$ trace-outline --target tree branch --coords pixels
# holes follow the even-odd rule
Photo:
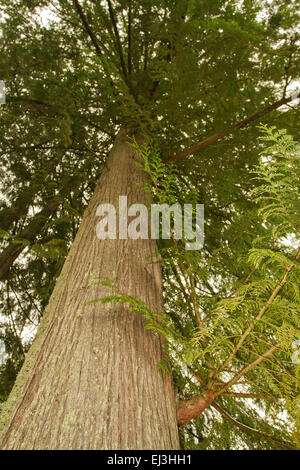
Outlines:
[[[271,294],[268,300],[260,310],[254,320],[245,331],[242,335],[235,348],[223,363],[218,370],[216,374],[219,374],[230,362],[236,354],[241,347],[245,340],[251,332],[256,324],[262,317],[268,308],[273,302],[275,298],[279,292],[286,283],[290,273],[294,268],[295,264],[291,264],[286,268],[286,272],[279,284],[275,288]],[[295,258],[296,262],[300,257],[300,249],[299,249]]]
[[[224,395],[231,397],[241,398],[266,399],[276,399],[280,397],[278,396],[274,396],[262,393],[248,393],[230,392],[224,392],[223,396]]]
[[[58,206],[60,201],[57,197],[53,197],[48,203],[31,221],[17,236],[17,238],[25,241],[30,243],[34,241],[35,238],[47,222],[49,217],[55,212]],[[17,244],[12,241],[2,252],[0,255],[0,279],[3,279],[6,274],[15,261],[25,248],[28,245],[22,244]]]
[[[284,446],[285,448],[294,449],[293,445],[289,443],[276,438],[264,432],[257,430],[242,423],[238,421],[234,418],[218,404],[214,402],[212,405],[222,416],[236,426],[245,431],[273,441],[280,445],[280,446]]]
[[[0,229],[6,231],[10,228],[10,226],[22,216],[26,214],[29,206],[32,202],[34,198],[35,194],[34,187],[33,183],[31,182],[30,186],[25,188],[16,199],[10,207],[4,207],[0,212]]]
[[[172,162],[177,162],[195,153],[201,149],[205,148],[209,146],[215,142],[230,134],[236,130],[238,130],[246,126],[250,123],[288,103],[300,97],[300,93],[287,98],[283,98],[255,113],[236,123],[233,128],[225,129],[207,139],[188,148],[184,150],[175,156],[171,158],[166,161],[167,163]]]
[[[95,48],[98,55],[102,57],[102,52],[100,48],[97,40],[96,37],[90,27],[81,7],[78,1],[76,0],[72,0],[76,10],[86,31],[90,38]]]
[[[178,426],[182,426],[194,418],[198,416],[208,407],[209,407],[213,399],[208,392],[204,392],[202,396],[197,396],[192,398],[188,400],[184,400],[179,403],[178,412],[177,418]]]
[[[97,55],[102,58],[103,54],[100,48],[99,43],[94,33],[90,27],[82,9],[78,1],[79,0],[72,0],[75,8],[87,33],[91,40],[95,48]],[[102,61],[102,65],[105,73],[110,82],[110,86],[113,87],[114,83],[107,69],[103,63]]]
[[[36,195],[37,188],[36,187],[37,181],[37,177],[35,174],[29,182],[29,186],[25,187],[21,193],[17,197],[10,207],[4,206],[0,211],[0,229],[6,232],[8,231],[13,223],[19,220],[19,218],[27,214],[29,206],[31,205]],[[36,145],[32,145],[28,147],[13,147],[7,150],[7,152],[15,152],[27,150],[39,149],[43,149],[48,148],[52,149],[54,147],[48,147],[42,146],[49,141],[45,141],[40,144]],[[52,174],[58,162],[53,159],[46,163],[45,170],[48,174]]]
[[[115,36],[117,48],[119,53],[120,60],[121,66],[124,76],[125,77],[127,77],[127,71],[124,58],[122,47],[119,34],[117,27],[113,10],[110,0],[107,0],[108,5],[109,9],[110,18],[111,20]]]
[[[235,375],[230,381],[226,383],[224,387],[219,390],[215,395],[215,396],[219,396],[220,395],[226,390],[233,385],[244,375],[245,375],[256,366],[266,359],[268,357],[274,353],[274,352],[280,348],[280,344],[276,344],[269,349],[255,360],[246,366]]]
[[[132,62],[131,53],[132,41],[131,32],[132,14],[132,5],[131,0],[129,0],[128,11],[128,73],[130,76],[132,69]]]

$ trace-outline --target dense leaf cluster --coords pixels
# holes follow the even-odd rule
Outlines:
[[[241,428],[241,423],[291,444],[289,419],[296,407],[295,368],[290,362],[291,340],[299,334],[297,266],[292,248],[299,229],[299,164],[294,157],[296,136],[298,114],[295,100],[264,115],[243,128],[234,127],[236,123],[293,92],[299,76],[299,38],[296,33],[298,18],[296,1],[151,0],[83,0],[0,0],[1,29],[0,79],[6,83],[6,104],[0,106],[0,146],[1,162],[0,205],[1,253],[0,338],[5,344],[7,356],[0,373],[0,401],[6,399],[46,305],[118,129],[123,123],[148,137],[156,144],[149,147],[147,171],[153,176],[154,197],[180,202],[197,202],[205,204],[205,246],[201,252],[189,254],[180,243],[160,246],[163,259],[164,291],[168,330],[174,335],[169,343],[173,360],[173,373],[181,399],[187,398],[218,382],[227,382],[245,366],[266,352],[268,345],[280,340],[281,346],[272,357],[247,373],[248,382],[238,391],[281,396],[277,399],[249,399],[223,394],[216,398],[217,408],[211,407],[182,432],[182,446],[189,448],[278,448],[275,440]],[[292,264],[288,280],[238,351],[234,352],[239,340]],[[226,129],[224,136],[174,166],[165,163],[184,149]],[[260,121],[287,130],[286,134],[271,129],[266,132],[274,147],[258,139]],[[260,151],[267,146],[268,150],[259,167]]]

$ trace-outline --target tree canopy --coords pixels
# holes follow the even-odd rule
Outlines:
[[[0,0],[1,22],[0,78],[6,84],[6,105],[0,105],[1,196],[0,223],[2,243],[0,256],[1,304],[0,338],[5,342],[6,354],[0,373],[0,400],[5,403],[39,323],[97,180],[101,173],[118,129],[125,124],[145,136],[148,144],[141,150],[156,201],[205,204],[205,243],[199,252],[187,252],[181,242],[160,240],[159,244],[164,278],[165,313],[151,312],[137,299],[112,291],[114,301],[126,301],[148,318],[148,327],[166,336],[166,347],[180,401],[191,400],[194,416],[182,416],[181,437],[183,449],[264,449],[293,448],[300,445],[299,364],[292,360],[296,340],[300,339],[299,320],[299,175],[298,118],[299,42],[297,5],[295,1],[147,0],[64,1]],[[158,364],[168,374],[166,364]]]

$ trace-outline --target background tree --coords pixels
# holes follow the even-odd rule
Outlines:
[[[256,218],[256,207],[250,192],[254,185],[249,173],[259,161],[258,123],[262,121],[286,128],[291,135],[296,135],[297,111],[292,100],[299,62],[298,39],[295,29],[298,20],[295,2],[251,2],[195,1],[104,2],[74,1],[34,1],[0,2],[4,17],[2,24],[1,77],[7,85],[7,104],[1,107],[1,133],[3,172],[1,192],[4,198],[0,218],[3,237],[3,249],[0,256],[3,282],[2,299],[2,334],[10,359],[2,366],[1,397],[5,400],[42,314],[76,233],[81,217],[105,163],[109,149],[120,126],[125,125],[136,135],[155,136],[156,152],[149,152],[151,162],[176,162],[179,169],[175,179],[181,194],[187,192],[186,201],[194,200],[205,204],[205,247],[193,260],[184,258],[179,250],[172,254],[173,264],[163,262],[165,309],[190,345],[191,336],[196,342],[191,351],[192,374],[200,378],[196,383],[177,362],[173,371],[180,398],[187,400],[210,388],[216,377],[215,362],[226,369],[240,349],[233,354],[243,333],[244,322],[226,346],[220,339],[220,351],[207,342],[205,318],[216,308],[220,313],[220,299],[231,294],[241,312],[248,310],[235,292],[242,281],[251,275],[247,263],[237,264],[236,259],[252,248],[254,237],[267,236]],[[182,445],[215,448],[291,446],[286,422],[268,421],[265,408],[261,415],[246,395],[237,397],[227,388],[221,402],[217,401],[181,433]],[[230,313],[227,326],[220,322],[219,335],[232,333],[236,313]],[[200,349],[211,356],[206,367],[201,362],[195,367],[193,356]],[[261,386],[271,394],[269,373],[260,376]],[[287,405],[279,398],[270,409],[274,416]],[[284,444],[275,441],[270,426],[275,426]],[[42,23],[39,15],[46,14],[53,20]],[[161,257],[169,259],[170,253],[162,246]],[[270,342],[270,333],[264,325],[265,340]],[[211,374],[209,387],[200,384]],[[239,361],[252,363],[248,357],[239,357]],[[257,352],[261,357],[265,352],[260,345]],[[284,398],[295,392],[290,387]],[[247,390],[238,393],[262,394]],[[203,402],[198,400],[198,415]],[[254,430],[273,436],[269,438]]]

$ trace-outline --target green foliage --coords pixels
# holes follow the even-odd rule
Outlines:
[[[300,182],[300,158],[299,147],[293,140],[291,136],[287,134],[285,130],[281,130],[277,131],[275,127],[260,126],[264,133],[263,140],[272,144],[261,153],[267,157],[264,163],[257,168],[257,177],[261,184],[253,191],[257,201],[261,206],[260,213],[269,226],[274,226],[273,233],[274,238],[284,237],[290,234],[300,235],[300,222],[298,217],[300,210],[300,203],[298,190]]]
[[[220,380],[227,381],[243,367],[264,352],[269,344],[280,341],[283,346],[273,356],[249,372],[241,391],[283,395],[283,400],[241,399],[223,394],[215,400],[238,421],[290,441],[290,424],[280,416],[288,408],[299,422],[299,399],[296,392],[295,377],[299,382],[299,367],[290,363],[291,339],[297,337],[299,321],[299,264],[295,257],[299,228],[299,165],[296,142],[298,119],[295,104],[282,112],[278,110],[264,116],[264,137],[272,146],[260,157],[267,141],[258,139],[259,128],[252,124],[174,166],[164,162],[182,150],[245,118],[292,91],[299,78],[299,38],[295,32],[299,20],[296,2],[262,1],[185,0],[112,2],[120,39],[120,52],[106,3],[88,0],[79,3],[98,46],[97,50],[72,2],[25,0],[0,0],[1,26],[0,80],[5,80],[7,103],[0,107],[0,150],[1,156],[0,211],[1,248],[3,252],[12,241],[24,249],[1,284],[0,304],[1,314],[0,334],[6,340],[8,359],[0,371],[0,400],[6,398],[22,361],[19,346],[30,343],[76,233],[83,213],[107,158],[108,151],[120,125],[128,125],[149,137],[149,146],[142,151],[146,170],[152,179],[151,189],[156,202],[205,204],[205,245],[200,252],[187,252],[180,241],[164,240],[160,242],[164,283],[165,313],[151,313],[134,298],[132,308],[143,311],[149,327],[165,335],[180,399],[188,398]],[[275,448],[276,442],[244,431],[211,407],[181,432],[182,446],[188,448]],[[231,370],[215,372],[236,348],[239,339],[292,264],[287,281],[230,362]],[[31,243],[19,235],[53,196],[59,197],[60,204]],[[10,223],[8,228],[2,228],[2,220]],[[269,126],[287,129],[286,134]]]
[[[198,263],[192,262],[190,254],[179,247],[174,239],[172,246],[161,250],[164,269],[169,272],[167,292],[172,292],[173,301],[166,297],[166,313],[151,312],[139,299],[125,295],[114,288],[113,282],[104,284],[112,289],[112,294],[96,301],[125,303],[130,306],[130,311],[141,313],[146,319],[145,327],[163,335],[171,363],[175,380],[182,398],[210,391],[215,397],[216,404],[227,410],[222,416],[229,414],[241,424],[254,429],[252,439],[242,430],[233,436],[231,428],[217,416],[215,424],[211,423],[215,410],[209,409],[205,413],[210,419],[210,425],[205,427],[202,416],[196,420],[194,426],[201,422],[201,434],[206,427],[210,438],[201,440],[198,448],[224,448],[224,433],[228,433],[226,447],[241,446],[241,439],[249,449],[261,444],[267,448],[293,448],[292,439],[299,441],[299,366],[292,362],[293,349],[296,339],[300,339],[299,238],[296,229],[299,219],[299,205],[300,187],[297,175],[299,170],[298,147],[291,137],[284,131],[278,131],[273,127],[260,126],[263,133],[262,139],[270,144],[261,153],[261,163],[253,170],[257,183],[252,193],[257,205],[256,214],[258,224],[266,224],[265,237],[252,236],[252,248],[235,260],[237,266],[246,264],[250,273],[245,280],[225,279],[218,281],[220,273],[215,270],[215,265],[204,260],[204,254],[195,254]],[[151,176],[153,195],[161,202],[171,203],[184,200],[184,193],[178,182],[178,168],[163,164],[156,146],[148,145],[140,149],[144,162],[144,169]],[[190,440],[188,428],[182,432],[186,448],[195,448],[195,442]],[[277,418],[284,410],[288,411],[290,420],[287,432],[284,418]],[[289,243],[282,244],[282,236],[293,236],[296,249]],[[243,393],[255,399],[245,404],[238,396]],[[211,433],[216,431],[221,443],[217,444]],[[255,429],[262,441],[255,443]],[[265,202],[272,197],[272,207]],[[165,372],[169,372],[163,365],[158,364]],[[208,281],[211,289],[207,292]]]
[[[144,187],[145,190],[151,191],[155,201],[171,205],[176,203],[181,204],[188,203],[192,204],[198,202],[198,192],[193,188],[189,188],[187,191],[187,184],[183,192],[182,187],[182,182],[179,169],[175,164],[167,164],[163,161],[159,147],[151,139],[148,144],[142,147],[137,144],[135,140],[134,140],[132,145],[141,153],[143,160],[143,164],[137,163],[150,177],[150,181],[149,185]]]

